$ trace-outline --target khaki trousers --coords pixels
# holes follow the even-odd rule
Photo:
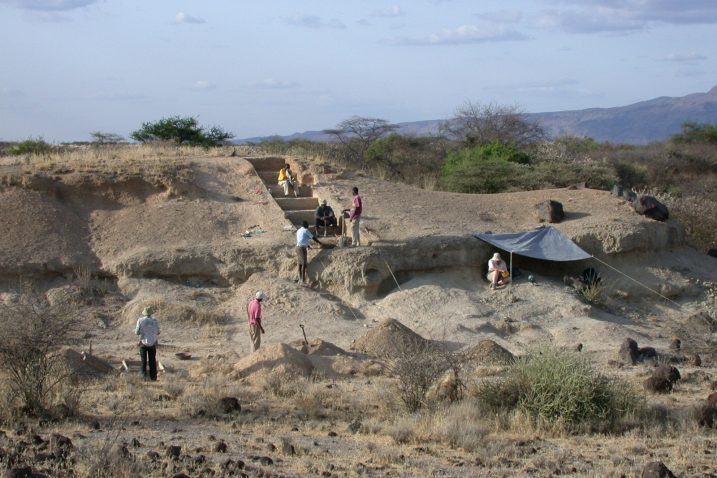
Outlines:
[[[258,324],[249,324],[249,333],[251,344],[251,352],[254,352],[260,348],[261,342],[261,331]]]
[[[352,239],[352,245],[355,246],[359,246],[360,244],[360,220],[361,219],[357,218],[351,221]]]

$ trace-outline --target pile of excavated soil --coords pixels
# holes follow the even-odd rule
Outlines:
[[[466,364],[471,365],[480,366],[510,365],[515,361],[515,357],[512,353],[495,342],[488,339],[480,341],[477,345],[470,347],[463,352]]]
[[[112,364],[107,361],[93,355],[78,352],[73,349],[67,349],[62,352],[62,362],[77,376],[85,378],[98,378],[108,374],[115,373],[116,371]]]
[[[297,350],[310,355],[329,356],[350,355],[348,352],[332,343],[317,338],[310,341],[306,344],[303,340],[295,340],[289,344]]]
[[[394,319],[387,319],[375,328],[371,330],[361,337],[355,340],[351,347],[352,350],[374,356],[384,356],[388,357],[400,355],[412,355],[420,352],[428,347],[432,343]]]
[[[314,369],[314,366],[307,356],[288,345],[284,343],[278,343],[265,346],[238,361],[234,366],[235,375],[239,378],[267,376],[270,375],[285,377],[309,376]]]

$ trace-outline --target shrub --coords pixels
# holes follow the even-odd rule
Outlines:
[[[408,411],[415,412],[428,404],[427,395],[432,386],[449,371],[453,373],[455,387],[457,387],[457,399],[462,388],[456,356],[450,353],[439,350],[430,344],[408,347],[394,355],[388,361],[388,368],[391,374],[398,378],[398,390],[400,399]]]
[[[27,154],[46,155],[53,151],[53,147],[41,138],[34,139],[31,138],[16,144],[9,149],[9,155],[23,155]]]
[[[55,393],[69,382],[73,375],[65,366],[61,353],[61,346],[72,343],[79,333],[80,318],[76,311],[71,309],[67,301],[61,301],[49,304],[34,294],[25,294],[17,303],[0,304],[0,328],[3,332],[3,339],[0,343],[0,370],[4,371],[8,377],[8,387],[21,403],[21,412],[32,417],[46,415]]]
[[[706,143],[717,144],[717,125],[711,124],[703,124],[692,122],[686,122],[682,124],[682,132],[672,136],[672,141],[676,143]]]
[[[541,423],[561,424],[569,429],[584,426],[591,428],[609,427],[639,408],[640,403],[637,395],[626,383],[603,375],[594,370],[587,359],[574,352],[556,348],[546,348],[519,359],[509,372],[505,379],[496,383],[483,385],[478,391],[479,400],[493,410],[515,410]]]

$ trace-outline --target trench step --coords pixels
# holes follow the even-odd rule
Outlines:
[[[293,210],[314,210],[319,206],[319,200],[315,197],[301,197],[297,198],[289,196],[290,197],[279,197],[275,198],[276,203],[280,206],[282,210],[288,211]]]
[[[294,225],[301,225],[302,221],[307,221],[310,225],[314,223],[315,214],[315,210],[286,210],[284,213],[286,218],[290,220]]]
[[[271,194],[275,199],[284,198],[284,194],[282,186],[275,182],[276,183],[270,184],[266,184],[267,188],[271,189]],[[306,185],[302,185],[297,187],[298,198],[313,198],[313,191],[311,187]],[[290,191],[288,198],[292,198],[294,194]]]

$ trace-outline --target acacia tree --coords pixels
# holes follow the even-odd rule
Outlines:
[[[393,131],[398,130],[398,125],[390,123],[384,119],[353,116],[338,124],[335,129],[327,129],[322,132],[334,136],[341,144],[345,146],[352,158],[359,161],[364,167],[366,163],[366,153],[373,142]]]
[[[94,143],[100,145],[114,144],[123,143],[126,141],[125,138],[120,135],[112,133],[97,131],[89,133]]]
[[[440,124],[440,132],[450,138],[463,142],[469,146],[483,145],[489,143],[499,143],[506,144],[520,148],[545,139],[545,132],[540,124],[529,120],[517,107],[492,104],[484,105],[468,102],[456,110],[455,117]]]
[[[218,126],[214,126],[207,130],[200,126],[196,118],[192,117],[188,117],[172,116],[174,117],[164,118],[155,122],[149,122],[143,123],[141,128],[131,133],[131,137],[135,140],[144,143],[163,141],[174,142],[179,145],[202,146],[207,147],[220,145],[225,143],[235,136],[231,133],[227,132]]]

